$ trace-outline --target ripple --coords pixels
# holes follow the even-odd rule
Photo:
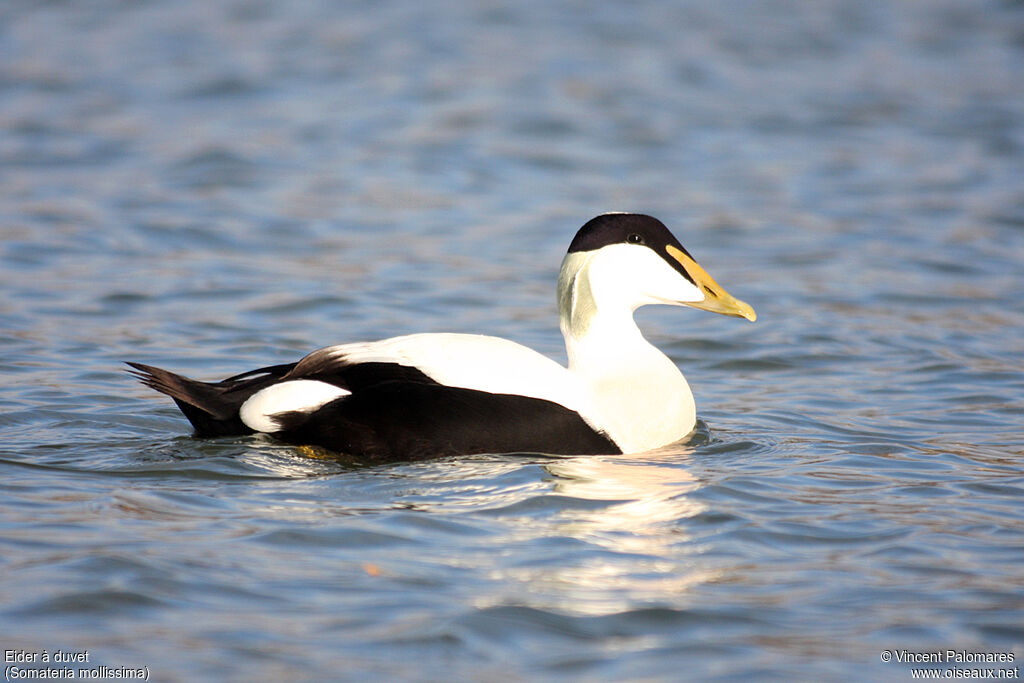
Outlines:
[[[490,515],[520,517],[529,517],[533,516],[546,517],[555,514],[576,510],[594,510],[605,509],[615,504],[614,500],[594,500],[558,495],[539,495],[520,500],[505,506],[490,508],[483,512]]]
[[[178,161],[169,169],[168,176],[172,183],[182,187],[200,190],[222,187],[248,187],[256,184],[260,171],[260,165],[233,150],[218,148],[211,148],[200,150]]]
[[[23,618],[53,615],[68,618],[106,618],[130,615],[164,606],[163,601],[156,599],[149,594],[135,591],[113,590],[95,590],[64,593],[49,599],[34,601],[24,606],[6,611],[14,618]]]
[[[308,548],[319,546],[369,548],[398,544],[416,543],[412,539],[378,531],[347,529],[343,530],[308,529],[301,530],[291,529],[280,529],[256,535],[253,540],[260,543],[281,547]]]
[[[585,642],[609,639],[637,639],[660,635],[671,638],[681,630],[704,630],[728,625],[752,626],[760,621],[748,614],[731,614],[724,610],[680,610],[652,607],[599,616],[573,616],[553,611],[513,605],[501,605],[477,610],[457,618],[455,628],[464,640],[514,643],[529,640],[551,638],[555,642],[564,640]]]

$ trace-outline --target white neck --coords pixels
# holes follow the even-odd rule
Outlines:
[[[577,252],[566,255],[559,278],[558,289],[561,329],[565,338],[570,372],[576,376],[588,398],[588,417],[609,435],[624,452],[641,452],[678,441],[692,431],[696,421],[693,395],[684,377],[672,361],[643,337],[633,318],[633,310],[642,304],[617,277],[610,277],[593,252]]]

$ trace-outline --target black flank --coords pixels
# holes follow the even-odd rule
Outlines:
[[[556,403],[536,398],[504,394],[493,394],[476,390],[415,382],[387,381],[331,402],[313,413],[291,412],[276,416],[282,431],[275,433],[276,437],[295,444],[320,446],[330,450],[363,457],[373,462],[410,461],[450,455],[488,453],[529,452],[560,454],[617,454],[622,452],[607,436],[594,430],[576,413]]]

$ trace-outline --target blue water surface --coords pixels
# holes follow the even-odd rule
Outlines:
[[[1008,0],[675,2],[295,2],[172,0],[69,2],[6,1],[0,14],[0,650],[88,651],[90,666],[148,667],[152,680],[557,680],[590,681],[911,680],[911,665],[883,653],[969,651],[1024,654],[1024,4]],[[296,358],[319,346],[428,330],[504,335],[564,361],[553,296],[558,264],[575,230],[593,215],[614,209],[658,215],[723,286],[758,309],[757,324],[673,307],[638,312],[645,334],[683,368],[696,394],[701,424],[690,441],[649,455],[612,457],[478,456],[369,468],[307,455],[262,437],[196,440],[173,404],[124,374],[121,361],[138,360],[209,380]]]

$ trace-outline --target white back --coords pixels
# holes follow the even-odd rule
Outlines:
[[[371,342],[343,344],[320,350],[348,363],[386,362],[414,367],[441,384],[495,393],[527,396],[552,401],[577,412],[586,407],[577,380],[563,366],[531,349],[512,341],[492,336],[449,333],[420,333]]]

